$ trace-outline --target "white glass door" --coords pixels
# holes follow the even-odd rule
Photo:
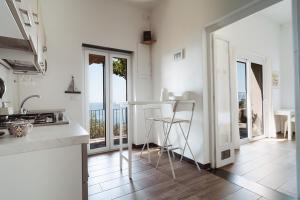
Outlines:
[[[112,149],[118,147],[120,143],[119,139],[120,130],[123,130],[123,143],[125,147],[128,141],[127,133],[127,122],[128,124],[127,115],[127,108],[121,107],[119,102],[123,102],[127,101],[128,95],[128,83],[129,73],[128,73],[130,62],[130,57],[125,55],[119,54],[111,54],[110,57],[111,69],[110,67],[111,89],[110,87],[111,93],[111,107],[110,109],[112,113],[111,118],[111,131],[110,135],[112,139],[111,138],[110,143]]]
[[[239,133],[239,137],[241,141],[241,143],[249,141],[248,140],[249,134],[249,117],[248,108],[249,104],[248,99],[248,76],[247,61],[239,61],[241,60],[237,61],[237,89],[238,109],[238,117]]]
[[[108,88],[109,82],[107,77],[109,76],[109,55],[106,53],[97,51],[85,50],[85,75],[86,111],[86,129],[90,132],[90,136],[89,153],[95,153],[101,151],[109,150],[109,114],[110,116],[109,109],[109,92]]]
[[[257,61],[253,61],[249,59],[243,59],[237,60],[237,79],[239,107],[239,127],[241,143],[242,144],[246,143],[253,140],[260,139],[265,137],[264,130],[264,96],[263,67],[263,62],[256,59]]]
[[[120,108],[120,102],[124,102],[127,101],[128,91],[128,78],[129,80],[128,72],[130,68],[130,56],[108,52],[93,50],[85,50],[85,89],[86,95],[85,99],[86,105],[86,127],[90,134],[89,154],[112,150],[118,147],[120,142],[119,139],[121,125],[123,132],[123,143],[126,147],[127,139],[127,108]]]

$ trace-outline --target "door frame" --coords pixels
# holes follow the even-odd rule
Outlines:
[[[242,19],[283,0],[256,0],[232,12],[218,20],[204,27],[202,36],[203,44],[202,48],[203,48],[204,55],[203,64],[208,67],[203,69],[203,81],[208,83],[204,85],[203,91],[204,99],[203,105],[204,119],[204,130],[209,137],[209,155],[211,163],[211,168],[216,168],[216,142],[215,144],[216,139],[214,123],[215,123],[214,118],[215,118],[214,113],[214,87],[213,70],[214,72],[213,62],[212,49],[213,33],[218,30],[226,26]],[[298,1],[294,0],[292,1]]]
[[[101,55],[105,56],[105,60],[106,64],[104,70],[105,68],[105,77],[106,85],[104,88],[105,107],[107,111],[105,112],[106,122],[105,121],[106,127],[106,147],[99,148],[92,150],[88,147],[88,154],[91,155],[106,152],[113,151],[119,148],[119,145],[113,145],[113,125],[112,104],[112,100],[111,96],[112,90],[112,76],[113,72],[112,63],[112,58],[115,57],[125,58],[128,59],[127,68],[127,99],[131,99],[132,93],[132,55],[130,54],[120,52],[105,50],[83,47],[84,73],[84,98],[83,102],[84,110],[84,127],[89,131],[89,108],[88,104],[89,100],[88,79],[88,62],[87,58],[90,53],[96,54],[97,55]],[[123,147],[127,148],[127,144],[123,144]],[[127,123],[133,123],[128,120]]]
[[[255,0],[257,1],[252,1],[248,4],[237,9],[225,16],[204,27],[202,32],[202,36],[203,62],[203,66],[207,66],[203,68],[203,82],[208,84],[204,84],[203,91],[203,97],[204,130],[205,134],[209,137],[209,155],[212,168],[216,168],[215,136],[214,123],[214,98],[213,94],[214,92],[213,87],[214,85],[212,73],[213,72],[212,51],[212,33],[219,29],[220,29],[243,18],[247,17],[259,11],[275,4],[283,0]],[[296,106],[295,104],[296,112],[296,144],[297,178],[297,182],[300,183],[300,111],[300,54],[299,50],[300,44],[300,2],[297,0],[292,0],[292,4],[293,38],[294,49],[295,71],[295,98]],[[297,184],[298,198],[300,195],[300,184]]]

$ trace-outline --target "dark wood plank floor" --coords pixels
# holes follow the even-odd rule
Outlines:
[[[191,200],[200,199],[207,199],[211,200],[218,199],[225,199],[230,200],[241,199],[245,200],[250,199],[264,199],[264,198],[246,189],[227,181],[204,170],[198,171],[196,167],[189,163],[176,161],[175,166],[177,179],[173,181],[168,160],[166,155],[164,155],[159,168],[156,171],[155,166],[157,155],[157,151],[152,151],[152,163],[148,163],[146,158],[140,159],[137,152],[135,152],[133,166],[133,180],[129,181],[127,166],[125,163],[125,168],[122,173],[119,169],[119,153],[117,152],[108,153],[90,157],[88,162],[89,172],[89,200],[112,199],[124,199],[122,200],[139,199],[143,200],[146,199],[187,199]]]
[[[241,146],[240,150],[236,151],[236,163],[223,168],[224,169],[232,173],[240,176],[282,193],[295,197],[296,195],[296,145],[295,141],[289,141],[281,138],[277,139],[265,139],[249,143]]]

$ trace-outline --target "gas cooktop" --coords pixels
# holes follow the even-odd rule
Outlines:
[[[52,112],[46,113],[48,112],[45,112],[41,113],[35,113],[21,114],[17,114],[2,116],[0,116],[0,128],[6,128],[8,123],[11,122],[22,120],[25,120],[29,122],[35,126],[57,125],[63,124],[67,124],[69,123],[65,118],[63,113],[61,112]]]

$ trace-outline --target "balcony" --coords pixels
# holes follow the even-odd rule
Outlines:
[[[106,147],[106,132],[107,128],[106,119],[106,111],[103,109],[100,109],[96,110],[91,110],[89,111],[90,121],[90,148],[92,149]],[[112,112],[112,126],[113,130],[112,133],[113,133],[111,137],[113,137],[113,145],[118,145],[119,143],[120,129],[122,125],[123,133],[123,143],[127,143],[127,109],[125,108],[119,108],[117,109],[113,109]]]

